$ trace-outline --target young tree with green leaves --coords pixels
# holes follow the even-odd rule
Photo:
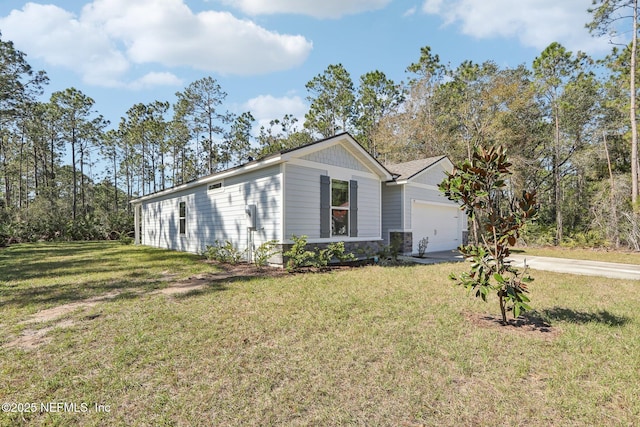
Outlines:
[[[498,296],[503,325],[507,323],[506,311],[512,311],[515,319],[520,313],[530,309],[529,303],[527,284],[533,280],[528,274],[523,274],[510,264],[508,258],[510,254],[509,247],[515,245],[522,229],[527,222],[535,218],[537,213],[537,205],[535,192],[523,192],[522,197],[511,197],[507,190],[511,164],[508,159],[505,149],[501,147],[493,147],[486,149],[476,146],[471,159],[457,165],[453,172],[442,181],[439,187],[447,198],[460,204],[461,208],[465,210],[471,224],[478,232],[480,240],[477,244],[463,245],[459,249],[464,256],[472,261],[471,272],[458,275],[452,274],[450,278],[485,301],[490,292],[495,291]]]

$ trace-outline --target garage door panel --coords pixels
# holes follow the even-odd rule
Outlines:
[[[434,252],[455,249],[460,245],[460,217],[463,213],[455,206],[450,207],[425,203],[421,203],[415,202],[412,207],[412,221],[413,247],[413,252],[417,254],[419,241],[424,237],[428,237],[428,241],[427,252]]]

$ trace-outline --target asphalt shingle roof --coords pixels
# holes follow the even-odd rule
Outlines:
[[[446,156],[438,156],[420,159],[402,163],[384,165],[392,174],[398,175],[398,180],[402,180],[409,179],[444,158]]]

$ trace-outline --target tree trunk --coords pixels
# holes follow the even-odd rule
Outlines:
[[[560,122],[558,108],[556,104],[555,109],[555,140],[553,156],[553,179],[555,196],[554,197],[556,217],[556,234],[554,242],[556,246],[562,242],[563,236],[563,219],[561,206],[562,196],[560,178],[560,168],[559,164],[560,160]]]
[[[18,209],[22,210],[23,206],[23,192],[25,191],[23,187],[23,166],[24,138],[23,134],[21,137],[19,153],[19,161],[18,184]]]
[[[615,196],[615,182],[611,164],[607,142],[606,137],[606,133],[603,133],[603,137],[604,145],[608,168],[610,179],[610,193],[611,215],[611,227],[610,225],[613,241],[616,249],[619,248],[620,244],[618,228],[618,220],[616,203]]]
[[[630,76],[630,105],[631,137],[631,170],[632,192],[632,204],[635,211],[638,207],[637,205],[639,192],[638,187],[638,134],[636,118],[636,66],[638,21],[638,0],[634,0],[632,48],[631,53]]]
[[[34,168],[33,172],[34,180],[34,185],[36,197],[38,194],[40,181],[39,183],[38,164],[38,159],[39,161],[38,154],[37,145],[34,140],[33,147],[33,158]]]
[[[5,205],[6,209],[9,209],[11,202],[11,185],[9,179],[8,165],[6,159],[7,154],[6,145],[4,142],[4,137],[0,134],[0,156],[2,159],[2,163],[3,175],[5,187]]]
[[[81,141],[80,146],[80,172],[81,178],[80,176],[81,183],[80,187],[81,199],[81,203],[83,218],[85,218],[87,213],[85,194],[84,169],[84,153],[85,149]]]
[[[72,130],[71,146],[72,156],[72,178],[73,182],[72,185],[73,189],[72,194],[72,219],[75,223],[76,218],[77,206],[77,183],[76,160],[76,152],[75,148],[76,142],[76,131],[74,127]]]
[[[113,154],[113,170],[114,176],[113,174],[114,180],[114,212],[117,213],[118,211],[118,199],[117,178],[117,152],[115,144],[114,143]]]

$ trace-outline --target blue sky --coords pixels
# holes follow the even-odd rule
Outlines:
[[[251,111],[261,124],[290,112],[302,120],[308,106],[305,84],[332,64],[343,63],[356,84],[360,75],[378,69],[397,82],[406,79],[405,67],[419,59],[420,47],[429,45],[442,61],[456,67],[463,59],[478,62],[492,60],[501,66],[529,65],[550,42],[557,41],[572,51],[582,50],[597,58],[609,52],[607,41],[592,38],[583,26],[591,18],[586,11],[592,0],[305,0],[34,0],[1,0],[0,5],[0,29],[3,39],[13,41],[36,70],[44,69],[51,79],[47,93],[75,86],[96,101],[95,108],[115,125],[131,106],[138,102],[175,101],[175,92],[183,90],[189,83],[206,76],[213,76],[228,94],[225,105],[231,112]]]

